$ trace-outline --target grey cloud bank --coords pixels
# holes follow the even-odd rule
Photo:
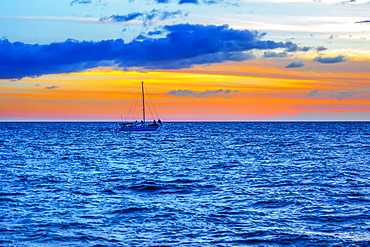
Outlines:
[[[220,97],[220,96],[224,97],[232,93],[241,93],[241,92],[237,90],[233,90],[235,91],[229,89],[223,90],[225,89],[220,89],[218,90],[207,90],[203,92],[198,92],[190,90],[173,90],[167,93],[167,95],[180,96],[180,97],[183,96],[202,97],[214,97],[216,96]]]

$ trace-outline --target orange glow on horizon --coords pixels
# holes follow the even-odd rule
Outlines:
[[[79,73],[48,75],[36,78],[26,78],[16,82],[0,81],[0,119],[16,117],[32,118],[71,119],[98,119],[119,121],[121,115],[125,115],[140,92],[140,82],[144,81],[151,100],[163,120],[263,120],[273,116],[284,115],[294,115],[303,112],[337,112],[342,109],[349,111],[370,111],[370,101],[360,96],[350,96],[341,101],[336,98],[314,98],[305,96],[310,92],[316,90],[323,92],[350,90],[363,87],[368,83],[368,79],[357,74],[343,73],[339,75],[334,73],[320,74],[305,72],[279,70],[273,67],[263,66],[256,61],[254,68],[248,62],[244,63],[244,67],[236,63],[232,66],[220,65],[202,68],[186,69],[179,71],[154,71],[140,72],[134,71],[128,72],[101,68]],[[169,91],[187,90],[193,94],[179,96],[169,95]],[[201,97],[203,92],[208,92],[207,97]],[[221,89],[219,94],[211,94]],[[351,76],[351,81],[345,80]],[[228,89],[230,93],[223,93]]]

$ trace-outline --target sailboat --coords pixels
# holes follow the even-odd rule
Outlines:
[[[120,126],[120,131],[155,131],[159,129],[163,125],[160,119],[157,121],[154,120],[153,122],[149,123],[146,122],[146,118],[145,107],[146,109],[145,103],[144,84],[143,80],[142,83],[141,87],[142,107],[142,119],[139,123],[138,121],[127,123],[121,123]]]

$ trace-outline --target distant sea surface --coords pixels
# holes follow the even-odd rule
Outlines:
[[[135,133],[119,132],[116,123],[0,123],[0,246],[370,246],[370,122],[196,122],[192,123],[165,123],[164,128],[157,132],[141,132]]]

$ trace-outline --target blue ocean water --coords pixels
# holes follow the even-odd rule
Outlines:
[[[370,246],[370,122],[299,122],[295,123],[251,122],[197,122],[193,123],[166,123],[163,129],[154,133],[143,132],[135,133],[119,132],[116,123],[0,123],[0,246]]]

